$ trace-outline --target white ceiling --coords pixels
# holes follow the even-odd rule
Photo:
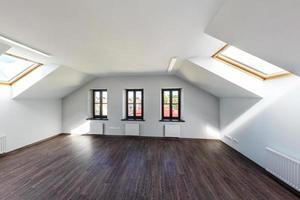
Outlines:
[[[182,59],[208,53],[206,44],[210,38],[204,35],[204,29],[221,4],[223,0],[133,0],[127,1],[105,0],[53,0],[49,1],[31,0],[7,0],[1,1],[0,12],[0,22],[1,26],[0,33],[11,38],[53,55],[52,59],[37,57],[36,60],[55,64],[68,66],[84,72],[96,75],[101,75],[117,73],[137,73],[166,71],[170,58],[176,56]],[[21,52],[19,48],[13,48],[11,52]]]
[[[258,96],[243,86],[208,71],[206,66],[199,66],[186,60],[193,58],[209,57],[224,45],[224,41],[292,72],[300,74],[300,68],[296,68],[300,62],[297,57],[300,40],[300,26],[298,22],[300,6],[299,0],[256,0],[252,1],[240,0],[226,0],[225,5],[222,0],[154,0],[150,1],[142,0],[119,1],[111,0],[87,0],[83,1],[75,0],[54,0],[50,1],[28,0],[7,0],[1,1],[0,12],[0,34],[53,55],[50,59],[27,51],[13,45],[9,52],[46,64],[55,64],[68,67],[61,67],[20,95],[20,98],[61,98],[96,76],[119,75],[125,74],[166,73],[170,59],[174,56],[178,58],[173,71],[179,70],[177,75],[218,97],[254,97]],[[204,33],[205,28],[209,35]]]
[[[182,67],[178,70],[177,75],[178,76],[198,87],[212,94],[217,97],[222,98],[259,98],[259,96],[247,89],[236,84],[217,74],[202,66],[196,64],[196,63],[187,60],[183,63]]]
[[[300,61],[299,57],[300,45],[300,1],[298,0],[226,0],[226,2],[208,26],[206,30],[207,33],[219,39],[235,46],[269,62],[285,69],[293,73],[300,75]]]
[[[6,52],[10,47],[9,45],[4,44],[0,43],[0,54],[2,54]]]
[[[38,81],[32,86],[25,90],[16,97],[16,99],[53,99],[62,98],[80,87],[96,77],[82,73],[67,67],[60,66],[55,70],[49,74],[45,77]]]

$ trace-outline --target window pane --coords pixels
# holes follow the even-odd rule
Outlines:
[[[164,113],[163,117],[167,117],[165,118],[170,117],[170,105],[168,104],[164,104],[164,109],[163,107],[164,111],[163,115]]]
[[[128,91],[128,103],[132,103],[134,102],[133,98],[134,100],[134,92],[132,91]]]
[[[282,69],[257,57],[254,56],[242,50],[232,46],[229,46],[229,47],[222,51],[221,54],[221,55],[226,56],[226,57],[239,62],[240,63],[265,74],[268,75],[284,72],[286,71]]]
[[[179,101],[179,92],[177,91],[172,91],[172,103],[178,103]]]
[[[142,115],[142,104],[136,104],[136,115],[137,117],[141,117]]]
[[[136,94],[136,103],[142,103],[142,92],[141,91],[137,91]]]
[[[107,116],[107,104],[102,104],[102,114],[103,116]]]
[[[100,103],[100,92],[99,91],[95,91],[94,94],[95,101],[94,99],[95,103]]]
[[[94,115],[99,116],[100,114],[100,104],[95,104],[94,107],[95,105],[94,110]]]
[[[164,100],[163,104],[171,103],[170,102],[170,91],[164,91],[163,94],[163,102]]]
[[[102,91],[102,103],[107,103],[107,91]]]
[[[19,75],[23,72],[28,69],[36,63],[31,62],[24,59],[19,58],[9,55],[3,54],[1,55],[0,56],[0,81],[3,82],[7,82],[11,80],[15,77]]]
[[[128,104],[128,116],[134,116],[134,108],[133,104]]]
[[[179,108],[178,104],[173,104],[172,107],[172,117],[174,118],[178,118],[179,116]]]

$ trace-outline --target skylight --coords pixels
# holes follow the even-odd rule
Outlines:
[[[264,80],[281,76],[289,74],[290,73],[274,65],[254,56],[233,46],[226,45],[226,46],[217,52],[213,57],[242,70],[258,77]]]
[[[0,55],[0,83],[10,85],[14,83],[21,78],[26,75],[39,66],[40,66],[40,64],[26,59],[9,54],[4,54]]]

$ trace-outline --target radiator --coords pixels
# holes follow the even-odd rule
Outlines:
[[[140,135],[139,124],[125,124],[125,135],[139,136]]]
[[[104,124],[96,120],[92,121],[90,123],[90,129],[88,134],[92,134],[101,135],[104,133]]]
[[[286,183],[300,192],[300,161],[294,159],[286,155],[275,150],[270,148],[266,148],[267,154],[267,166],[266,170]]]
[[[180,125],[168,124],[170,125],[164,125],[164,131],[165,137],[177,137],[179,138],[181,134],[180,135],[181,130],[180,129]]]
[[[0,154],[2,154],[6,152],[6,136],[0,136]]]

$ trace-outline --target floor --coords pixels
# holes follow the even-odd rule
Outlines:
[[[155,199],[165,200],[172,199],[202,199],[206,200],[215,199],[282,199],[286,200],[293,199],[298,199],[294,194],[287,190],[261,171],[258,167],[224,144],[218,141],[162,139],[116,137],[74,136],[59,136],[51,140],[25,149],[16,153],[0,158],[0,199],[52,200],[71,199],[99,199],[103,200],[112,199],[126,199],[130,200]]]

